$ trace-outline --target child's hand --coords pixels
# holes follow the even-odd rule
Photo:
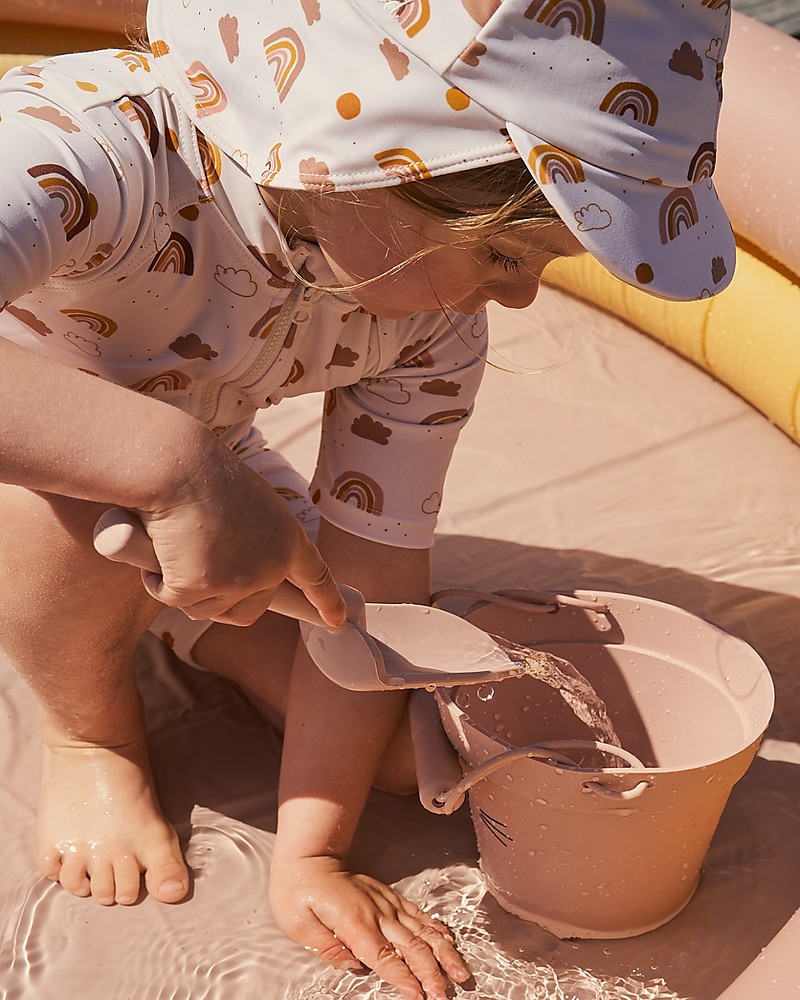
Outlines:
[[[289,937],[313,951],[337,969],[355,971],[370,968],[410,1000],[445,1000],[449,980],[462,983],[471,976],[454,946],[452,937],[444,924],[432,918],[390,888],[367,876],[347,873],[336,858],[313,857],[273,863],[270,888],[270,900],[275,921]]]
[[[152,596],[163,603],[183,610],[190,618],[249,626],[266,611],[279,584],[286,578],[301,590],[328,624],[338,626],[346,620],[343,599],[327,565],[283,500],[261,477],[220,445],[204,455],[199,474],[186,477],[167,500],[161,497],[148,509],[136,508],[153,544],[162,575],[143,573],[144,584]]]

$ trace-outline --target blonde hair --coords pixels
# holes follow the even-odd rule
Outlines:
[[[399,185],[388,189],[393,195],[435,217],[450,229],[467,234],[476,230],[502,230],[535,223],[559,221],[559,217],[544,195],[520,157],[514,159]]]

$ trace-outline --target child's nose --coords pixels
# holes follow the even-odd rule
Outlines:
[[[519,309],[527,307],[536,299],[539,289],[540,279],[528,276],[522,278],[513,278],[490,283],[485,289],[489,298],[508,308]]]

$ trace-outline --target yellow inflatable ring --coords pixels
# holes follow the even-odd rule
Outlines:
[[[616,315],[702,367],[747,400],[787,434],[800,444],[800,238],[796,229],[796,201],[787,167],[800,158],[800,136],[776,118],[774,95],[780,93],[782,108],[800,105],[800,43],[752,20],[736,18],[726,63],[725,97],[720,125],[717,188],[731,218],[738,244],[737,270],[729,287],[720,296],[691,303],[665,302],[621,282],[587,256],[556,263],[547,270],[547,281]]]

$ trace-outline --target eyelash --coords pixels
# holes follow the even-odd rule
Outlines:
[[[490,262],[493,266],[501,266],[505,272],[519,272],[522,263],[521,259],[507,256],[494,249],[490,245],[487,250],[487,255]]]

